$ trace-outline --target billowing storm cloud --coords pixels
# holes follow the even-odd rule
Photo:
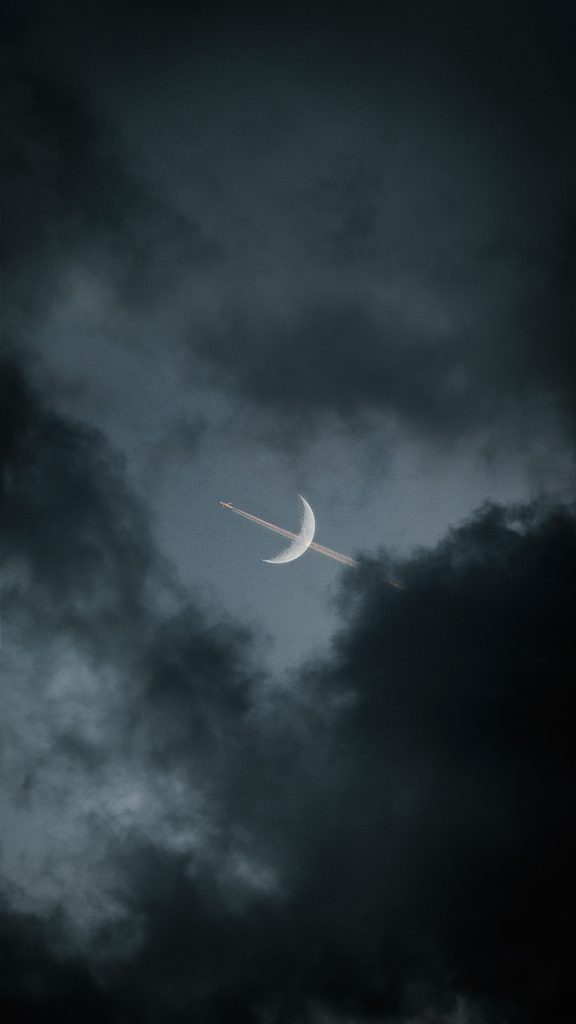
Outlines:
[[[574,668],[573,361],[573,15],[562,7],[476,15],[451,4],[377,10],[195,11],[180,3],[117,5],[9,4],[5,18],[4,180],[5,344],[0,381],[1,458],[0,923],[0,1006],[9,1020],[290,1024],[539,1024],[566,1019],[573,972],[563,926],[575,855],[570,820],[571,686]],[[289,566],[265,565],[267,535],[217,507],[224,500],[292,533],[299,491],[310,497],[320,546],[347,553],[347,568],[310,550]]]
[[[179,1020],[180,1009],[218,1021],[239,1012],[248,1019],[315,1019],[315,1014],[419,1020],[466,1005],[490,1019],[537,1020],[560,1004],[570,970],[554,925],[570,875],[567,829],[572,585],[574,570],[573,523],[566,510],[486,507],[433,550],[420,552],[402,567],[407,591],[389,589],[386,564],[370,559],[341,592],[343,624],[329,655],[298,670],[289,694],[270,689],[246,634],[207,618],[172,588],[151,550],[144,517],[103,440],[41,408],[13,371],[6,378],[23,414],[12,426],[5,462],[4,530],[10,549],[4,631],[3,757],[8,833],[3,842],[7,945],[16,949],[17,969],[6,980],[6,998],[20,1005],[83,1015],[93,1003],[143,1020],[150,1004],[157,1019]],[[18,542],[17,522],[27,524],[28,546]]]

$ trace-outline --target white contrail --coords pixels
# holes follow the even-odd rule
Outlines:
[[[295,539],[299,536],[291,531],[280,527],[252,514],[234,507],[231,503],[220,501],[220,505],[253,522],[277,533],[289,539]],[[313,541],[309,547],[317,552],[348,566],[353,567],[358,567],[359,563],[351,557],[319,544]],[[386,582],[390,585],[398,589],[404,590],[405,588],[398,582],[387,578]]]

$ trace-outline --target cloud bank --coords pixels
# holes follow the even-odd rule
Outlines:
[[[162,599],[168,569],[159,572],[143,516],[103,438],[47,410],[13,367],[4,378],[18,408],[6,413],[3,538],[11,584],[4,601],[3,761],[9,831],[3,840],[5,943],[11,966],[2,979],[4,1004],[18,1018],[34,1020],[49,1012],[66,1019],[186,1020],[391,1020],[473,1019],[524,1023],[561,1017],[569,986],[569,956],[558,927],[574,860],[568,827],[574,523],[567,509],[485,507],[433,550],[419,552],[401,567],[409,589],[399,593],[386,586],[387,561],[370,560],[342,586],[341,628],[329,654],[302,668],[288,693],[273,686],[260,669],[248,636],[205,615],[175,591]],[[42,628],[42,645],[31,645],[31,630]]]
[[[322,484],[327,460],[339,465],[342,432],[364,441],[362,477],[382,476],[391,437],[407,439],[439,458],[480,445],[506,463],[523,445],[551,465],[552,496],[574,487],[565,452],[572,445],[574,284],[573,12],[561,5],[517,15],[487,6],[482,17],[448,3],[441,19],[436,8],[308,11],[191,14],[184,5],[128,4],[122,24],[116,5],[19,4],[5,13],[4,185],[6,357],[0,372],[2,627],[0,851],[0,1006],[10,1021],[304,1024],[538,1024],[566,1019],[574,1001],[570,953],[564,937],[575,855],[570,809],[575,544],[573,509],[549,496],[509,507],[488,502],[439,541],[393,564],[389,552],[359,555],[361,567],[340,581],[337,633],[318,655],[279,679],[264,662],[260,635],[208,608],[208,592],[188,590],[159,546],[157,512],[135,489],[118,407],[139,427],[152,485],[171,459],[191,460],[203,435],[222,458],[242,451],[251,431],[287,460],[325,430],[309,467]],[[254,474],[250,453],[236,467],[241,481]],[[407,583],[402,593],[386,585],[392,573]]]

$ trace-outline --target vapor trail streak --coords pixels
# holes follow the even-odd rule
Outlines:
[[[220,502],[223,507],[232,511],[241,516],[289,539],[295,539],[299,536],[293,532],[280,527],[252,514],[237,508],[228,503]],[[351,557],[319,544],[313,541],[309,547],[317,552],[348,566],[353,567],[358,567],[359,563]],[[405,588],[398,582],[389,579],[385,582],[398,589],[404,590]]]

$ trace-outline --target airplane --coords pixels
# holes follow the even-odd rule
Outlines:
[[[229,502],[227,502],[219,501],[219,504],[224,508],[231,508],[233,507],[231,503]]]

